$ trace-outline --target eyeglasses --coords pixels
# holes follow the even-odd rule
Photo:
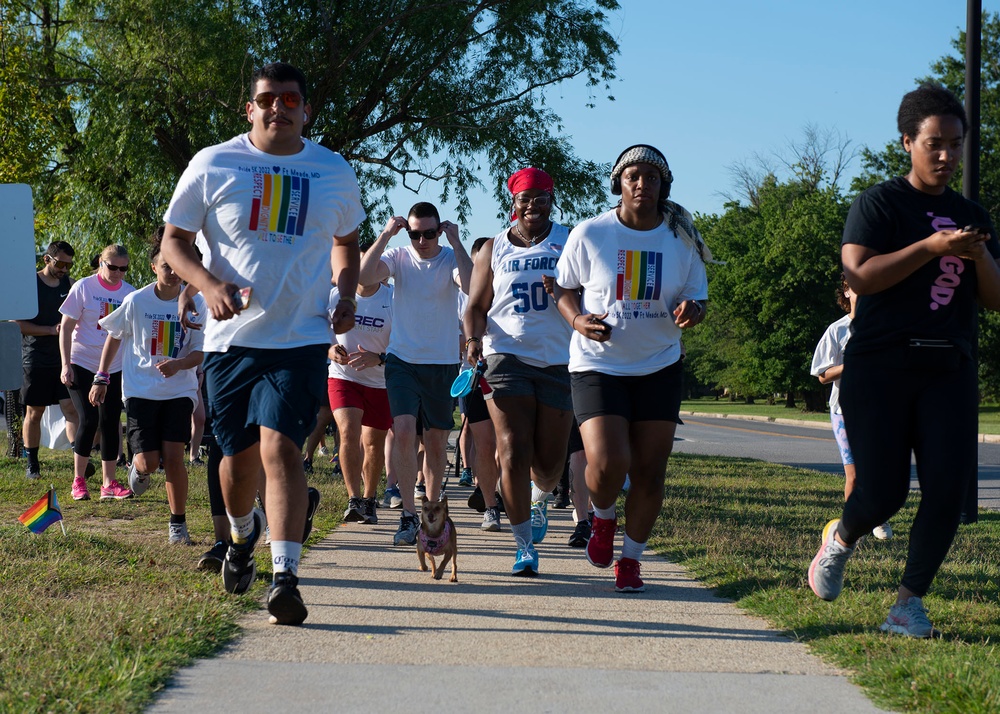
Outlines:
[[[418,241],[422,238],[429,242],[437,238],[440,229],[429,229],[421,231],[417,230],[409,230],[408,228],[407,233],[412,241]]]
[[[527,207],[531,205],[541,208],[549,206],[551,202],[551,197],[548,193],[532,197],[528,197],[519,195],[514,197],[514,202],[517,207]]]
[[[303,97],[300,93],[292,91],[287,91],[276,94],[271,92],[262,92],[252,99],[260,109],[266,109],[271,108],[276,99],[280,98],[281,102],[285,107],[290,109],[298,107],[302,101]]]
[[[45,260],[54,266],[58,270],[68,269],[72,267],[73,263],[72,261],[66,261],[58,260],[50,256],[45,256]]]
[[[114,265],[109,263],[105,261],[104,264],[107,269],[113,272],[118,272],[125,273],[128,269],[128,265],[122,266]]]

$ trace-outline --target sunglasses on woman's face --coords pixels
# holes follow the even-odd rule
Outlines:
[[[128,270],[128,265],[120,266],[112,264],[108,262],[103,262],[107,269],[113,272],[119,272],[124,273]]]

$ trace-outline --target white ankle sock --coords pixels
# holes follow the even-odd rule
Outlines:
[[[518,547],[523,549],[528,547],[532,541],[532,532],[531,521],[530,519],[518,524],[512,524],[511,529]]]
[[[237,517],[232,515],[227,511],[227,516],[231,526],[231,537],[234,543],[245,543],[249,537],[253,533],[254,527],[253,508],[249,513],[244,516]]]
[[[548,492],[544,491],[538,487],[532,481],[531,498],[532,502],[546,501],[551,494]]]
[[[595,505],[594,508],[594,513],[597,518],[608,520],[616,520],[616,509],[614,505],[608,508],[600,508]]]
[[[645,542],[640,543],[633,540],[626,534],[624,536],[621,554],[621,558],[629,558],[637,561],[640,560],[642,552],[643,552],[646,544]]]
[[[297,570],[301,556],[302,544],[297,542],[287,541],[272,541],[270,545],[273,568],[274,575],[280,572],[289,572],[293,575],[297,575]]]

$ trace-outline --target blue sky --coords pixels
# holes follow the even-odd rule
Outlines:
[[[953,51],[951,43],[966,23],[966,3],[959,0],[841,0],[835,2],[718,0],[702,3],[685,0],[621,0],[622,9],[612,17],[608,27],[620,44],[613,103],[598,95],[595,109],[587,109],[588,94],[581,80],[551,88],[547,96],[581,156],[609,163],[630,143],[651,143],[665,152],[675,178],[671,196],[694,212],[721,213],[726,193],[734,189],[730,166],[759,154],[768,155],[801,138],[806,125],[839,132],[856,146],[880,148],[896,138],[895,115],[901,96],[915,86],[915,79],[931,74],[930,64]],[[466,225],[471,238],[498,232],[495,200],[486,192],[473,197],[473,214]],[[419,197],[402,189],[390,194],[397,213],[404,213],[417,199],[439,203],[435,187],[426,185]],[[983,12],[1000,12],[1000,0],[983,0]],[[848,167],[850,176],[860,169],[858,159]],[[443,205],[442,218],[447,220],[453,207]],[[399,246],[405,241],[398,235],[390,244]]]

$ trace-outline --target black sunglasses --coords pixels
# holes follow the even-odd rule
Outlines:
[[[252,99],[260,109],[268,109],[274,104],[275,100],[279,98],[284,106],[290,109],[298,107],[304,97],[300,93],[292,91],[287,91],[276,94],[271,92],[262,92]]]
[[[435,229],[429,229],[421,231],[408,229],[407,232],[412,241],[418,241],[422,238],[428,241],[431,241],[437,238],[440,228]]]
[[[117,266],[105,261],[104,264],[110,271],[117,272],[125,273],[128,269],[128,265],[122,266]]]

